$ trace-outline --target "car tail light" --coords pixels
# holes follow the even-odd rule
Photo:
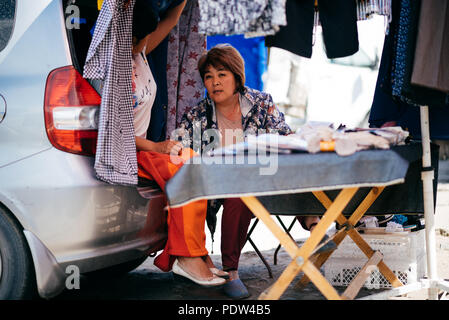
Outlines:
[[[98,122],[101,99],[100,95],[96,91],[81,75],[73,66],[68,66],[53,70],[48,76],[45,90],[44,109],[46,130],[49,139],[53,146],[58,149],[63,151],[77,154],[93,156],[95,154],[98,132]]]

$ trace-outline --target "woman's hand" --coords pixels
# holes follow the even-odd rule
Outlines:
[[[152,151],[165,154],[178,155],[182,152],[182,143],[178,141],[168,140],[160,142],[155,142],[136,136],[135,139],[137,151]]]
[[[177,141],[169,140],[165,140],[167,141],[159,142],[155,143],[155,149],[154,151],[161,153],[175,155],[179,155],[182,150],[182,146],[181,142]]]

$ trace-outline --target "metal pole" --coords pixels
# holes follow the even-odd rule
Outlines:
[[[430,280],[438,280],[437,270],[436,249],[436,235],[434,211],[433,181],[434,177],[434,171],[431,167],[430,135],[429,124],[428,106],[421,106],[420,109],[421,133],[422,139],[422,148],[423,152],[422,159],[423,169],[422,173],[424,205],[425,231],[426,237],[427,269],[428,276]],[[429,291],[429,298],[433,300],[437,298],[438,290],[430,288]]]

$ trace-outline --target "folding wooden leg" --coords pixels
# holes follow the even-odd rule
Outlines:
[[[335,237],[334,241],[338,246],[343,240],[346,235],[349,235],[356,244],[370,260],[374,254],[374,250],[369,245],[354,228],[355,224],[360,220],[369,208],[383,191],[384,187],[373,187],[371,190],[359,206],[354,212],[348,220],[342,215],[337,218],[337,222],[342,225],[346,225],[347,231]],[[392,285],[394,287],[402,286],[403,285],[393,272],[389,269],[385,263],[381,260],[377,265],[378,269]],[[328,208],[332,202],[323,191],[314,192],[315,197],[322,203],[325,208]],[[332,252],[328,253],[324,253],[317,258],[315,262],[316,267],[320,268],[330,256]],[[305,276],[298,282],[297,287],[303,287],[310,281],[306,276]]]
[[[333,222],[335,222],[341,213],[348,204],[356,192],[357,192],[358,188],[348,188],[342,190],[326,211],[320,220],[311,233],[309,237],[305,243],[301,247],[298,251],[298,255],[305,257],[309,256],[322,239]]]
[[[343,298],[349,300],[353,300],[357,295],[363,285],[372,272],[373,267],[377,266],[380,261],[382,260],[383,256],[379,251],[376,251],[357,275],[350,284],[342,295]]]
[[[370,271],[372,266],[377,265],[378,269],[395,288],[403,285],[381,259],[380,255],[376,253],[353,227],[359,221],[384,189],[383,188],[373,188],[348,220],[342,213],[344,209],[356,193],[357,188],[351,188],[343,189],[334,201],[330,200],[324,192],[313,192],[327,210],[311,234],[308,240],[299,248],[293,240],[274,222],[269,213],[255,197],[242,197],[242,200],[247,206],[268,228],[284,247],[293,260],[274,284],[259,297],[259,299],[279,299],[282,294],[300,271],[304,271],[304,276],[298,284],[305,285],[311,280],[327,299],[354,299],[369,274],[365,272],[360,273],[353,281],[342,298],[321,274],[319,269],[333,252],[328,252],[312,257],[310,257],[332,223],[336,221],[347,228],[338,231],[333,240],[338,245],[342,242],[345,236],[349,235],[356,244],[369,259],[363,270]]]
[[[350,229],[348,233],[352,239],[365,255],[369,258],[373,255],[374,251],[358,232],[354,229]],[[398,287],[403,285],[402,283],[391,270],[383,261],[379,261],[378,268],[381,274],[390,282],[393,287]]]
[[[327,251],[329,252],[324,252],[313,257],[312,258],[311,260],[319,270],[322,266],[327,260],[331,255],[334,251]],[[331,238],[337,246],[342,242],[344,238],[347,234],[347,230],[341,229],[332,237]],[[310,279],[304,274],[302,278],[299,280],[295,286],[296,289],[301,289],[305,287],[310,281]]]
[[[247,206],[267,227],[280,242],[288,253],[294,260],[286,269],[276,283],[270,288],[269,292],[260,297],[266,299],[278,299],[282,294],[297,274],[302,270],[314,283],[320,291],[324,290],[323,294],[334,298],[336,297],[334,291],[329,293],[327,289],[331,287],[324,278],[308,260],[310,255],[321,240],[330,226],[337,218],[350,201],[356,192],[358,188],[348,188],[342,190],[335,200],[326,211],[320,221],[311,233],[310,237],[307,240],[299,249],[295,242],[274,222],[269,213],[255,197],[242,197],[241,199]]]
[[[385,187],[373,187],[365,198],[351,216],[349,221],[342,214],[338,216],[336,221],[341,225],[346,225],[347,227],[354,226],[361,218],[366,212],[369,208],[379,196]],[[319,200],[325,209],[327,209],[331,206],[332,202],[328,196],[322,191],[316,191],[312,193]],[[316,257],[314,262],[315,266],[319,269],[325,263],[332,253],[333,252],[325,252]],[[332,239],[337,246],[342,242],[347,234],[346,230],[342,228]],[[305,274],[301,279],[296,286],[297,288],[301,288],[305,287],[310,280]]]
[[[276,223],[271,216],[271,215],[256,197],[251,196],[249,197],[241,197],[241,199],[257,218],[262,221],[265,225],[280,242],[288,253],[293,259],[296,255],[297,246],[294,240],[289,237]]]
[[[260,300],[275,300],[279,299],[284,292],[295,277],[301,270],[301,265],[298,264],[296,260],[292,260],[275,283],[267,290],[262,293],[259,297]]]
[[[321,273],[314,265],[311,261],[307,261],[303,268],[304,273],[307,274],[314,284],[325,297],[329,300],[342,300],[338,293]]]

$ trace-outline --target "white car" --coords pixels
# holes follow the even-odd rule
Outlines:
[[[90,40],[90,31],[98,14],[95,0],[1,0],[0,5],[0,299],[23,299],[39,295],[44,298],[51,298],[66,288],[66,280],[72,275],[106,271],[112,276],[115,272],[126,272],[135,268],[164,243],[164,233],[154,233],[155,227],[146,223],[151,201],[160,201],[162,194],[155,186],[150,200],[141,196],[137,188],[106,184],[96,179],[93,167],[97,133],[96,122],[101,97],[81,75]],[[152,232],[143,232],[148,227]]]

